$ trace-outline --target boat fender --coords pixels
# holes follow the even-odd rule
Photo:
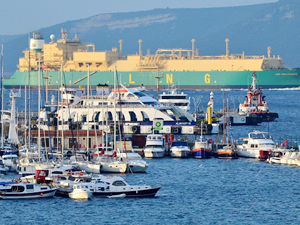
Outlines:
[[[43,193],[42,193],[39,195],[43,196]]]

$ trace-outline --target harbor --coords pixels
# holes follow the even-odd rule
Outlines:
[[[16,89],[4,89],[3,98],[2,130],[1,149],[1,171],[0,199],[11,200],[12,204],[4,204],[3,209],[11,212],[13,207],[22,207],[27,204],[33,204],[31,210],[49,214],[46,209],[51,206],[50,215],[57,215],[60,207],[64,208],[58,213],[66,213],[82,223],[92,223],[99,218],[102,223],[126,223],[134,218],[136,224],[147,222],[151,224],[164,223],[173,220],[180,224],[213,222],[238,223],[255,214],[259,218],[253,218],[251,222],[272,224],[282,220],[282,215],[292,213],[291,221],[296,219],[299,180],[297,179],[300,165],[300,134],[298,127],[299,104],[296,97],[299,93],[300,88],[271,89],[260,86],[261,73],[252,71],[243,71],[252,81],[243,89],[231,89],[230,85],[220,90],[187,90],[181,84],[159,85],[159,71],[157,71],[157,90],[147,89],[147,84],[135,86],[123,84],[115,62],[113,69],[113,79],[104,84],[97,84],[89,79],[96,73],[89,68],[96,65],[85,64],[87,74],[76,81],[79,85],[64,84],[66,74],[62,71],[58,73],[56,89],[48,90],[48,84],[34,83],[24,90],[22,85],[8,87]],[[31,45],[39,56],[43,40],[36,32]],[[29,212],[30,221],[41,223],[50,216],[38,217]],[[47,75],[51,65],[38,66],[38,78],[41,78],[42,68]],[[269,53],[266,62],[281,62],[280,58],[272,60]],[[216,212],[227,215],[222,218],[213,218]],[[12,217],[8,213],[2,220],[7,223]],[[105,208],[105,212],[95,213],[95,209]],[[91,216],[83,217],[78,213],[83,211]],[[62,45],[69,41],[62,37]],[[273,205],[280,202],[280,210]],[[131,213],[121,215],[124,209]],[[192,50],[193,57],[198,57]],[[114,217],[106,218],[114,213]],[[122,209],[115,209],[120,205]]]

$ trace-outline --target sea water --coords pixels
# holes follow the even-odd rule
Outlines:
[[[272,164],[252,159],[241,158],[234,160],[225,160],[213,158],[202,160],[192,158],[182,159],[175,159],[167,157],[160,159],[147,159],[149,166],[146,174],[130,174],[120,175],[131,185],[138,184],[162,185],[156,196],[152,198],[93,198],[87,201],[77,201],[72,199],[56,197],[48,199],[24,200],[0,200],[0,209],[2,213],[0,220],[1,224],[135,224],[298,224],[300,220],[300,167]],[[252,130],[269,131],[276,142],[283,142],[286,138],[290,144],[297,145],[300,138],[299,122],[300,104],[298,99],[300,94],[300,90],[264,90],[263,93],[271,111],[279,113],[279,119],[273,122],[263,123],[258,126],[235,126],[231,128],[234,139],[245,137]],[[244,101],[246,90],[225,91],[225,98],[229,98],[230,109],[238,108],[238,103]],[[192,98],[202,98],[200,108],[206,109],[210,91],[184,91]],[[223,104],[222,91],[214,91],[215,111],[219,111]],[[17,99],[18,106],[21,112],[24,105],[22,99]],[[32,108],[36,107],[36,101],[33,101]],[[216,135],[205,137],[216,139]],[[153,96],[157,92],[147,92]]]

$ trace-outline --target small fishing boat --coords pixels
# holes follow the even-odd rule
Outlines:
[[[37,185],[33,183],[28,183],[22,182],[24,183],[19,183],[9,184],[9,190],[0,192],[0,198],[3,199],[27,199],[42,198],[53,197],[54,196],[56,191],[57,191],[57,188],[51,186],[45,185]]]
[[[213,143],[211,138],[208,142],[208,140],[204,140],[203,136],[202,135],[202,127],[203,125],[201,121],[201,135],[199,140],[196,140],[192,151],[192,154],[194,158],[204,159],[207,158],[211,158],[211,157],[213,154],[212,149]]]
[[[91,192],[86,184],[80,183],[82,184],[79,184],[73,185],[73,190],[70,194],[69,192],[69,197],[73,199],[90,199],[92,196],[92,192]]]
[[[171,157],[180,158],[185,158],[190,156],[191,151],[189,147],[188,146],[188,142],[184,141],[173,141],[171,145],[170,151],[169,153]]]
[[[222,159],[237,159],[238,157],[237,151],[235,151],[232,145],[222,145],[224,146],[221,145],[219,144],[215,152],[214,153],[215,157]],[[223,146],[221,147],[220,149],[220,146]]]
[[[96,197],[150,197],[154,197],[158,191],[161,187],[162,186],[157,186],[153,187],[149,185],[129,185],[122,177],[118,176],[108,176],[98,175],[100,176],[93,177],[91,182],[89,183],[88,184],[90,190],[93,191],[93,195]]]

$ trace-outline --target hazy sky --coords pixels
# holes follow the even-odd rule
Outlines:
[[[216,7],[235,6],[257,4],[264,3],[277,2],[277,0],[145,0],[66,0],[2,0],[0,4],[1,11],[0,14],[0,35],[13,34],[22,34],[70,20],[73,20],[85,18],[99,14],[105,13],[138,11],[145,10],[149,10],[157,8],[201,8]]]

